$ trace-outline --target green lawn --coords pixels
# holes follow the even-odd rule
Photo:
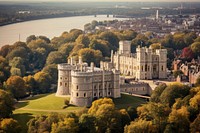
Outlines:
[[[54,92],[54,94],[45,94],[39,95],[20,101],[16,104],[16,109],[13,113],[13,118],[19,121],[23,129],[23,131],[21,132],[25,133],[27,132],[27,128],[26,123],[32,118],[36,115],[46,114],[49,113],[54,112],[63,113],[80,111],[81,109],[85,109],[82,107],[70,106],[64,109],[63,110],[64,103],[64,99],[69,99],[69,97],[56,97]],[[146,100],[128,95],[122,93],[121,98],[113,99],[113,100],[115,104],[118,109],[125,108],[129,107],[130,106],[136,107],[146,102]]]
[[[137,107],[142,104],[146,103],[146,100],[141,98],[136,97],[126,94],[121,94],[121,98],[119,98],[113,99],[113,100],[115,104],[116,108],[120,109],[124,108],[125,109],[130,106],[135,107]]]

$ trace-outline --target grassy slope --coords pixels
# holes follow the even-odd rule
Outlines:
[[[21,125],[23,129],[22,133],[26,133],[27,129],[26,123],[32,118],[36,115],[46,114],[52,112],[65,113],[67,112],[78,111],[82,109],[83,109],[83,107],[79,107],[71,106],[67,108],[63,109],[62,108],[64,104],[64,99],[69,99],[69,97],[56,97],[55,94],[44,94],[36,96],[35,96],[19,102],[16,106],[17,109],[14,111],[13,116],[14,118],[18,120]],[[115,104],[118,109],[125,108],[129,107],[130,106],[136,107],[146,102],[144,99],[139,98],[128,95],[122,94],[121,97],[122,98],[114,99],[113,100]]]

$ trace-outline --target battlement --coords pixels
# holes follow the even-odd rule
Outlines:
[[[58,70],[72,70],[73,66],[69,64],[65,63],[61,64],[58,64]]]

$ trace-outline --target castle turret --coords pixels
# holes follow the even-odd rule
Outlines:
[[[119,44],[119,54],[130,54],[131,52],[131,41],[120,41]]]
[[[58,64],[58,82],[56,96],[66,95],[70,95],[71,93],[71,70],[73,70],[73,67],[71,65],[64,63],[62,64]]]
[[[91,106],[92,100],[93,100],[92,87],[92,72],[88,72],[84,71],[75,70],[71,72],[72,82],[71,90],[71,94],[70,103],[74,105],[80,106],[84,106],[87,107]]]

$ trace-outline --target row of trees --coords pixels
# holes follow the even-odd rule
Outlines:
[[[110,132],[123,132],[123,127],[127,124],[129,124],[131,120],[129,116],[129,115],[125,109],[117,110],[112,100],[108,98],[105,98],[94,101],[89,109],[85,109],[79,112],[75,113],[68,113],[67,115],[59,114],[53,114],[38,116],[32,119],[28,122],[28,131],[29,133],[40,132],[44,132],[59,133],[63,132],[78,133],[76,132],[85,133],[92,133],[99,132],[97,133]]]
[[[112,99],[108,98],[104,98],[94,101],[89,109],[85,109],[79,112],[74,113],[70,113],[66,115],[60,114],[53,114],[38,116],[32,119],[28,123],[28,133],[39,132],[44,132],[59,133],[64,132],[79,133],[77,132],[86,133],[92,133],[96,132],[99,133],[110,132],[129,133],[152,132],[157,133],[161,132],[170,133],[174,132],[185,133],[192,132],[192,133],[200,131],[199,125],[200,115],[200,88],[199,86],[192,88],[188,86],[179,83],[175,83],[170,85],[162,84],[157,87],[153,92],[151,96],[150,102],[149,102],[138,107],[136,112],[131,106],[127,109],[116,109]]]

